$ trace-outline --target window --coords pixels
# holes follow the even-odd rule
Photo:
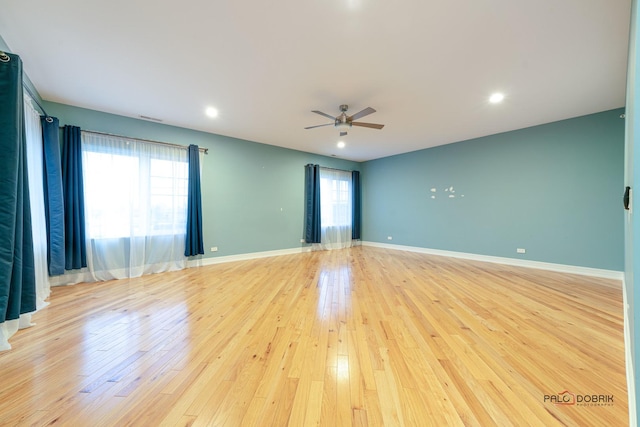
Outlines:
[[[184,268],[186,264],[185,246],[188,190],[188,156],[186,148],[150,143],[133,139],[83,132],[82,137],[83,167],[83,179],[85,198],[85,213],[87,245],[87,263],[94,280],[108,280],[116,278],[137,277],[141,275]]]
[[[320,221],[321,229],[321,246],[330,249],[342,248],[351,246],[352,238],[352,172],[325,168],[320,168],[320,193],[321,217]]]
[[[151,159],[150,170],[150,191],[151,225],[150,230],[151,234],[180,234],[184,232],[186,225],[188,190],[188,163],[184,161],[175,161],[155,159]]]
[[[83,143],[84,186],[86,203],[87,235],[93,239],[159,235],[184,234],[186,226],[188,166],[185,150],[177,148],[160,146],[160,150],[147,144],[125,140],[124,144],[108,147],[95,143]],[[166,150],[178,150],[178,158],[171,158]]]
[[[320,184],[321,190],[321,226],[350,226],[352,221],[351,214],[351,197],[350,195],[351,177],[349,173],[348,178],[341,176],[337,176],[333,170],[327,176],[321,169],[321,180]]]

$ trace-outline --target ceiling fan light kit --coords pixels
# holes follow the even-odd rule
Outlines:
[[[346,136],[349,130],[354,126],[366,127],[376,129],[381,129],[385,126],[381,124],[368,123],[353,121],[377,111],[370,106],[351,116],[347,116],[348,104],[343,104],[338,107],[342,113],[335,117],[317,110],[313,110],[312,112],[331,119],[335,122],[307,127],[304,129],[310,129],[325,126],[334,125],[334,127],[340,131],[340,136]]]

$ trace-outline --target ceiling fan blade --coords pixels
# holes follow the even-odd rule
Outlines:
[[[377,129],[381,129],[385,126],[381,124],[366,123],[362,122],[352,122],[352,125],[355,126],[365,127]]]
[[[350,118],[353,121],[365,116],[376,112],[376,110],[370,107],[367,107],[361,111],[352,115]]]
[[[341,132],[340,133],[341,138],[342,136],[346,136],[347,134],[347,132],[345,131]]]
[[[330,123],[326,124],[317,125],[313,126],[303,128],[305,129],[310,129],[320,127],[327,126],[331,125],[332,126],[335,124],[333,123]]]
[[[331,119],[333,120],[337,119],[336,118],[328,114],[321,112],[322,111],[312,110],[314,111],[311,111],[315,113]]]

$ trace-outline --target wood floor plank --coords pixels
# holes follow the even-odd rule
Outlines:
[[[17,332],[11,342],[14,350],[0,353],[0,425],[23,426],[67,425],[126,426],[215,426],[312,425],[332,426],[453,425],[615,426],[628,424],[621,285],[618,281],[368,247],[356,247],[344,250],[314,252],[207,266],[133,279],[53,288],[49,307],[32,316],[37,326]],[[573,405],[556,405],[548,399],[566,390],[583,400]],[[583,402],[592,395],[602,395],[600,403]]]

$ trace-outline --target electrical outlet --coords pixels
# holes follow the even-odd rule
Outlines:
[[[218,251],[218,247],[211,247],[211,252],[216,252]]]
[[[517,253],[522,254],[526,253],[526,250],[523,248],[517,248],[516,251]]]
[[[392,236],[388,236],[387,238],[388,240],[392,240]]]
[[[304,239],[300,239],[300,243],[306,243],[306,240]]]

